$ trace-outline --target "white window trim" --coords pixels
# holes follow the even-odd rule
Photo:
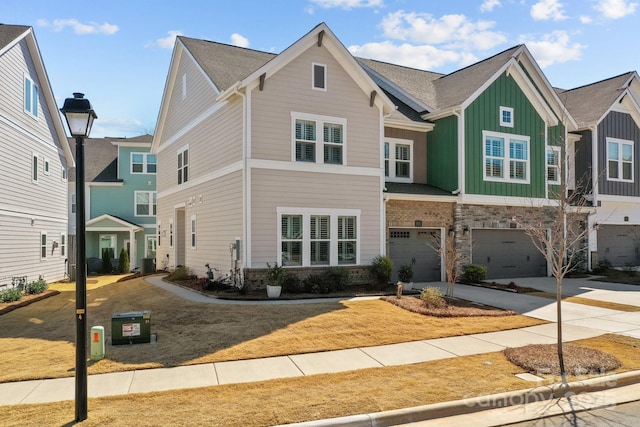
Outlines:
[[[39,244],[40,252],[40,260],[43,261],[47,259],[47,253],[48,251],[47,246],[48,242],[47,237],[47,233],[41,231],[40,234],[40,246]],[[44,238],[44,245],[43,242],[43,236]]]
[[[361,211],[358,209],[338,209],[316,208],[299,208],[277,207],[277,262],[280,263],[282,259],[282,215],[301,215],[303,235],[302,242],[302,266],[290,266],[291,268],[310,267],[319,265],[312,265],[310,257],[311,235],[310,220],[311,216],[330,216],[330,257],[328,266],[337,266],[360,265],[361,239],[361,224],[360,217]],[[356,259],[354,264],[338,264],[338,217],[349,216],[356,217]]]
[[[510,107],[499,106],[499,122],[500,126],[513,128],[514,126],[514,109]],[[505,111],[510,113],[511,120],[512,121],[508,122],[503,121],[503,112],[506,112]]]
[[[43,159],[43,174],[49,176],[51,172],[51,165],[48,159],[46,157],[44,158]]]
[[[137,152],[130,152],[130,173],[136,175],[146,175],[144,174],[156,175],[157,172],[148,172],[148,156],[155,156],[151,153]],[[142,172],[133,172],[133,155],[143,155],[142,166]],[[157,168],[157,155],[156,157],[156,170]]]
[[[385,180],[390,182],[411,183],[413,182],[414,170],[414,151],[413,147],[414,141],[410,140],[394,138],[384,138],[384,142],[389,144],[389,176],[385,176]],[[410,149],[410,156],[409,167],[410,175],[408,178],[402,177],[396,177],[396,165],[395,150],[396,144],[403,145],[409,145]]]
[[[68,182],[68,172],[65,166],[63,166],[65,165],[61,166],[61,181],[64,182]]]
[[[606,177],[608,181],[619,182],[626,182],[630,183],[634,182],[635,176],[635,142],[631,140],[627,140],[618,138],[606,137]],[[618,144],[618,157],[617,161],[618,167],[618,174],[619,178],[610,178],[609,171],[609,143],[614,143]],[[631,157],[631,179],[626,179],[622,178],[623,174],[622,148],[622,147],[622,145],[630,145],[632,150]]]
[[[182,78],[182,98],[184,101],[187,97],[187,74],[185,73],[183,73]]]
[[[322,91],[326,92],[327,90],[327,65],[325,64],[312,62],[311,69],[311,76],[312,74],[311,85],[313,90]],[[315,66],[319,66],[323,68],[323,69],[324,77],[323,75],[324,86],[323,88],[315,86]]]
[[[301,120],[314,121],[316,125],[315,156],[315,164],[324,164],[324,123],[340,124],[343,128],[342,157],[342,165],[334,163],[329,163],[326,165],[335,166],[347,166],[347,119],[343,118],[327,116],[296,112],[291,111],[291,116],[291,161],[296,163],[296,120]],[[337,144],[328,144],[332,146]]]
[[[531,179],[530,167],[531,165],[531,149],[530,136],[512,134],[489,131],[482,131],[482,163],[483,181],[502,182],[521,184],[529,184]],[[488,136],[492,136],[505,139],[504,151],[503,176],[502,178],[492,177],[486,177],[486,140]],[[527,145],[526,175],[526,180],[513,179],[509,177],[509,165],[511,160],[509,152],[509,139],[514,139],[526,141]],[[514,159],[518,161],[523,161],[519,159]]]
[[[547,162],[547,156],[546,158],[547,153],[545,151],[545,163],[547,171],[546,170],[547,180],[547,184],[554,185],[561,185],[562,162],[561,153],[561,148],[557,146],[547,146],[547,151],[553,151],[557,153],[558,162],[558,166],[552,166],[557,168],[557,174],[558,180],[548,180],[548,168],[551,166]]]
[[[105,238],[109,238],[110,241],[114,250],[114,258],[118,258],[119,254],[117,250],[117,244],[118,240],[117,238],[117,234],[99,234],[98,245],[98,249],[99,253],[98,257],[102,259],[102,250],[101,243],[104,237]]]
[[[26,113],[34,119],[38,119],[38,109],[39,87],[29,75],[24,74],[23,85],[23,108],[25,113]],[[26,104],[26,83],[27,79],[30,83],[31,87],[30,93],[31,99],[31,110],[28,110]],[[34,101],[34,93],[33,88],[36,87],[35,102]]]
[[[189,236],[190,238],[190,248],[192,249],[196,249],[197,247],[197,219],[195,214],[191,215],[190,222]]]
[[[188,169],[187,170],[187,176],[185,180],[184,177],[184,168],[185,164],[184,162],[184,158],[183,156],[183,161],[181,166],[177,169],[181,171],[182,177],[182,182],[177,184],[178,185],[183,185],[189,182],[189,163],[191,158],[191,154],[189,151],[188,155],[188,159],[186,165]],[[188,144],[180,148],[176,153],[176,160],[178,155],[183,154],[186,150],[188,153],[189,149],[189,145]]]
[[[161,232],[162,234],[161,227],[161,222],[162,221],[158,220],[156,225],[157,237],[157,248],[161,247]]]
[[[73,215],[74,214],[76,213],[77,205],[76,197],[76,193],[71,193],[70,196],[70,211]]]
[[[152,217],[156,215],[153,212],[154,201],[154,197],[157,193],[154,191],[134,191],[134,216],[141,217]],[[147,193],[149,196],[149,205],[148,203],[149,210],[149,214],[139,214],[138,209],[137,196],[142,193]]]

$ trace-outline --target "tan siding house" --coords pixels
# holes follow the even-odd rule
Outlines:
[[[158,265],[170,268],[183,264],[194,274],[204,277],[206,262],[224,272],[234,268],[259,270],[274,262],[295,269],[334,266],[358,267],[369,264],[374,257],[385,253],[384,208],[383,198],[384,174],[382,158],[384,117],[395,109],[392,103],[323,23],[278,55],[179,36],[175,46],[152,149],[158,156],[158,214],[160,242],[158,249]]]
[[[49,282],[63,279],[65,272],[68,249],[67,171],[73,164],[71,153],[39,50],[31,26],[0,25],[0,84],[2,91],[0,102],[0,177],[2,184],[0,188],[0,286],[11,282],[13,277],[27,277],[28,281],[37,280],[41,275]]]

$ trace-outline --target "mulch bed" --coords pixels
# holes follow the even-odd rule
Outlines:
[[[435,307],[428,307],[421,299],[414,297],[408,297],[398,298],[395,296],[385,296],[380,299],[412,312],[424,315],[439,317],[469,317],[490,316],[492,317],[517,315],[517,312],[510,310],[505,310],[455,298],[453,299],[444,307],[439,308]]]
[[[57,290],[50,290],[50,289],[38,294],[31,294],[23,295],[21,299],[17,301],[11,302],[6,303],[0,302],[0,315],[10,312],[18,308],[26,306],[33,303],[50,297],[56,295],[57,295],[61,292]]]
[[[484,282],[480,283],[463,283],[472,286],[477,286],[499,290],[511,292],[516,293],[527,293],[540,292],[540,290],[533,288],[528,287],[520,286],[511,281],[509,284],[502,284],[494,282]]]
[[[599,350],[564,344],[563,351],[565,369],[568,374],[579,376],[589,374],[601,374],[616,369],[621,366],[620,361],[612,355]],[[551,344],[547,345],[529,345],[517,348],[508,348],[503,351],[509,361],[533,374],[543,374],[560,375],[559,361],[556,344]]]

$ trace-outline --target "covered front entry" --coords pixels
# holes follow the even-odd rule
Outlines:
[[[524,230],[498,229],[473,229],[472,234],[472,263],[487,266],[487,279],[526,277],[541,277],[547,275],[547,266],[545,258],[536,248],[531,239]]]
[[[86,225],[87,241],[87,257],[101,260],[106,250],[115,259],[119,257],[119,252],[123,247],[129,251],[130,269],[135,269],[138,265],[138,261],[136,239],[136,233],[144,230],[142,226],[135,224],[118,217],[106,214],[100,216],[87,221]]]
[[[395,283],[398,279],[397,271],[402,264],[411,264],[413,267],[413,282],[441,281],[441,261],[439,256],[434,247],[436,241],[439,241],[441,233],[439,229],[415,229],[401,228],[401,229],[389,229],[389,255],[393,263],[393,272],[392,279]]]
[[[633,225],[601,225],[597,232],[597,244],[598,260],[608,260],[614,267],[635,266],[640,266],[640,256],[639,252],[640,244],[640,227]]]

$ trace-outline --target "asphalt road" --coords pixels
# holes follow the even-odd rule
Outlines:
[[[604,409],[598,409],[579,412],[567,413],[547,418],[537,419],[515,424],[509,424],[508,427],[610,427],[635,427],[640,425],[640,401],[617,405]]]

